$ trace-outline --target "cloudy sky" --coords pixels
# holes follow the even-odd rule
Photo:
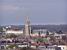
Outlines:
[[[7,25],[16,24],[14,25],[18,24],[16,25],[24,24],[25,18],[25,16],[29,16],[31,23],[32,24],[67,24],[67,19],[66,21],[67,17],[67,0],[0,0],[0,24],[3,25]]]

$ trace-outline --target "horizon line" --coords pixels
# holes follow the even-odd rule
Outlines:
[[[15,25],[13,26],[24,25],[26,24],[6,24],[4,25],[0,25],[1,26],[8,26]],[[67,24],[30,24],[33,25],[67,25]]]

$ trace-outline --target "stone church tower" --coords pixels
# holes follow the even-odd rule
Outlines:
[[[26,16],[25,19],[25,23],[24,34],[26,36],[30,36],[31,32],[31,28],[30,21],[28,16]]]

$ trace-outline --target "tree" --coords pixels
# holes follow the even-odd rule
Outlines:
[[[39,38],[41,34],[40,30],[38,34],[39,36]]]
[[[0,32],[3,32],[3,28],[1,26],[0,28]]]
[[[12,49],[15,48],[13,47],[18,48],[18,46],[14,44],[13,45],[9,45],[7,48],[8,50],[8,48]]]
[[[8,34],[7,33],[6,38],[16,38],[18,36],[14,34]]]
[[[43,38],[38,38],[37,41],[39,42],[43,42]]]
[[[49,32],[47,30],[46,35],[49,35]]]
[[[36,49],[28,47],[22,47],[24,48],[20,48],[20,50],[36,50]]]

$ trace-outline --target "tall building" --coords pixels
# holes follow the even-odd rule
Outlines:
[[[31,33],[31,28],[30,21],[28,16],[26,16],[25,19],[25,23],[24,34],[25,36],[29,36]]]

